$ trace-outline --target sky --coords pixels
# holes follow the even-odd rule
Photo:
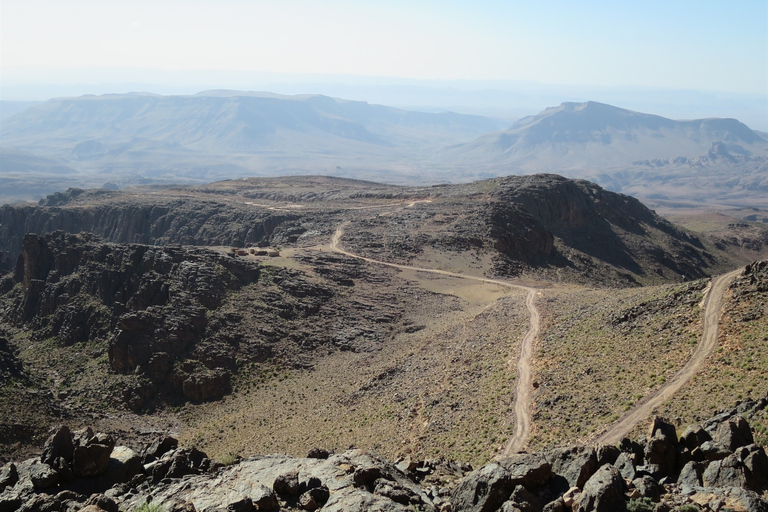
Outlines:
[[[557,84],[655,87],[760,94],[768,94],[768,4],[767,0],[706,1],[542,1],[389,0],[385,1],[315,0],[130,0],[0,0],[3,81],[13,80],[27,72],[56,69],[60,72],[77,68],[147,68],[161,70],[219,70],[396,77],[424,80],[520,80]]]

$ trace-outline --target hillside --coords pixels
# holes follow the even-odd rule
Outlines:
[[[708,276],[732,269],[741,262],[741,245],[722,245],[668,223],[633,198],[604,190],[593,184],[550,175],[499,178],[463,185],[401,187],[327,177],[257,178],[170,189],[74,190],[50,195],[41,205],[0,207],[0,246],[5,273],[0,290],[4,371],[2,394],[4,453],[22,452],[58,418],[90,417],[99,428],[117,429],[132,439],[166,421],[184,438],[216,454],[275,448],[298,454],[311,444],[364,445],[388,453],[446,454],[467,461],[486,461],[511,438],[517,374],[513,369],[530,312],[538,307],[543,318],[530,364],[539,387],[533,402],[545,405],[569,388],[570,404],[579,410],[595,389],[575,385],[568,376],[582,365],[551,366],[580,343],[595,354],[588,366],[610,372],[613,355],[632,345],[636,354],[621,365],[633,385],[603,404],[590,429],[600,428],[640,396],[664,382],[657,377],[683,364],[699,330],[698,302]],[[558,407],[534,415],[531,446],[550,446],[557,441],[538,432],[560,432]],[[641,329],[627,329],[612,316],[637,306],[659,316]],[[655,359],[657,335],[666,339],[663,359]]]
[[[0,504],[72,502],[73,511],[96,491],[129,508],[151,495],[169,504],[176,500],[214,509],[224,502],[247,509],[297,509],[301,493],[334,511],[376,502],[386,509],[475,510],[475,500],[488,510],[530,503],[589,503],[592,479],[614,478],[622,486],[613,511],[646,498],[674,506],[719,501],[732,507],[761,506],[768,427],[765,394],[767,274],[764,260],[737,269],[744,256],[739,242],[725,243],[722,229],[713,239],[672,225],[631,197],[606,191],[595,184],[551,175],[509,176],[461,185],[402,187],[328,177],[256,178],[169,189],[75,190],[53,194],[38,206],[5,206],[0,209],[0,240],[4,254],[0,294],[0,457],[17,461],[2,472]],[[626,428],[631,438],[612,446],[590,447],[601,434],[615,434],[619,420],[663,393],[690,366],[681,387],[656,406],[668,419],[653,419],[649,410]],[[276,467],[318,472],[319,481],[295,495],[274,484]],[[51,426],[65,423],[78,431],[55,429],[41,456],[21,462],[42,447]],[[531,470],[534,480],[510,484],[510,475]],[[107,472],[86,469],[86,452]],[[246,498],[220,483],[248,486]],[[712,410],[738,405],[707,420]],[[78,455],[67,459],[67,438]],[[750,244],[750,255],[765,254],[764,249]],[[653,425],[646,437],[638,437],[649,421]]]

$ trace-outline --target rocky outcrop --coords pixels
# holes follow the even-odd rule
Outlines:
[[[0,472],[0,510],[42,510],[79,511],[86,505],[107,510],[130,510],[151,500],[169,511],[269,510],[280,511],[317,510],[341,512],[355,511],[524,512],[611,512],[629,510],[677,510],[684,505],[710,511],[731,510],[762,512],[768,510],[768,502],[760,494],[768,489],[768,460],[763,447],[753,444],[738,446],[725,458],[711,462],[690,460],[681,466],[685,453],[700,446],[690,444],[701,432],[694,427],[684,430],[687,434],[676,440],[673,425],[658,417],[651,420],[650,436],[635,443],[625,439],[618,447],[570,447],[542,453],[521,453],[475,469],[446,460],[391,462],[376,455],[353,449],[338,454],[314,448],[306,459],[279,455],[248,457],[226,467],[211,461],[206,454],[193,448],[180,448],[176,439],[162,435],[138,453],[126,447],[114,447],[110,436],[87,429],[73,432],[61,425],[52,431],[40,457],[6,465]],[[767,408],[768,400],[747,401],[702,423],[708,428],[718,429],[729,422],[744,426],[739,417]],[[671,467],[665,450],[658,447],[661,438],[676,445],[680,455]],[[105,447],[88,451],[84,467],[82,447]],[[109,448],[106,466],[102,454]],[[631,479],[624,471],[632,468]]]

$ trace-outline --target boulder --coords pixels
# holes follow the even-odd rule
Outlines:
[[[142,461],[142,457],[133,450],[124,446],[116,446],[113,450],[110,456],[108,466],[103,476],[105,483],[105,487],[110,487],[119,483],[127,483],[136,475],[143,472],[144,468]]]
[[[680,441],[691,451],[692,451],[701,446],[704,442],[713,440],[711,436],[700,424],[695,424],[687,427],[681,436]]]
[[[677,483],[682,486],[684,485],[694,487],[701,486],[703,474],[707,467],[707,463],[696,461],[689,461],[682,469],[678,478]]]
[[[315,510],[324,506],[330,497],[330,492],[326,486],[319,486],[321,487],[316,487],[305,492],[299,497],[299,504],[302,509],[307,510]]]
[[[732,452],[740,447],[749,445],[754,443],[753,436],[748,422],[742,416],[734,416],[725,421],[718,424],[712,436],[712,440],[718,445]]]
[[[51,465],[58,457],[62,457],[66,461],[72,463],[74,450],[72,434],[68,427],[63,425],[53,426],[52,432],[44,444],[43,452],[41,456],[41,462]]]
[[[758,492],[768,489],[768,457],[762,447],[753,444],[739,449],[724,459],[710,463],[702,475],[702,482],[705,487],[741,487]]]
[[[291,472],[284,473],[278,476],[273,483],[273,491],[277,494],[283,496],[299,496],[299,482],[298,471],[289,471]]]
[[[597,470],[597,472],[585,483],[582,494],[577,507],[575,509],[576,512],[625,512],[627,507],[624,495],[626,489],[626,485],[624,479],[616,468],[607,464]]]
[[[634,462],[634,454],[627,452],[621,452],[613,465],[617,468],[622,476],[626,479],[631,481],[635,479],[636,475],[636,468]]]
[[[541,512],[543,508],[542,500],[536,495],[525,489],[522,485],[518,485],[513,491],[508,501],[504,503],[502,510],[506,510],[520,512]]]
[[[511,458],[487,465],[471,473],[461,480],[452,495],[452,501],[455,511],[487,512],[494,511],[501,507],[504,502],[508,500],[515,488],[520,485],[530,490],[543,486],[549,479],[551,475],[551,466],[543,454],[520,454]]]
[[[167,436],[163,436],[158,438],[146,447],[142,452],[143,458],[143,462],[146,464],[154,461],[161,457],[166,453],[177,448],[178,446],[178,442],[175,438]]]
[[[647,465],[657,465],[659,473],[664,476],[672,475],[676,471],[677,453],[677,445],[678,441],[675,428],[672,424],[657,416],[653,418],[651,426],[649,430],[648,442],[644,451],[645,460]]]
[[[19,477],[16,465],[11,462],[3,466],[2,470],[0,470],[0,493],[7,487],[11,487],[15,485],[18,481]]]
[[[647,475],[633,480],[632,484],[642,497],[650,498],[654,503],[659,503],[664,490],[658,482],[653,478]]]
[[[573,487],[582,487],[598,468],[596,452],[593,448],[570,448],[556,449],[546,453],[547,459],[551,466],[552,478],[550,487],[556,495],[561,495],[569,489]]]
[[[51,487],[59,482],[59,475],[52,467],[47,464],[35,460],[28,468],[29,476],[33,486],[37,489],[43,489]]]

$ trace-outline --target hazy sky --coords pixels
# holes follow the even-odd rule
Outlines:
[[[576,1],[388,0],[384,1],[310,0],[123,0],[0,0],[1,62],[6,83],[25,68],[134,67],[181,70],[199,69],[244,70],[289,73],[322,73],[432,79],[522,80],[556,84],[654,87],[768,94],[768,0],[710,1],[706,0]]]

